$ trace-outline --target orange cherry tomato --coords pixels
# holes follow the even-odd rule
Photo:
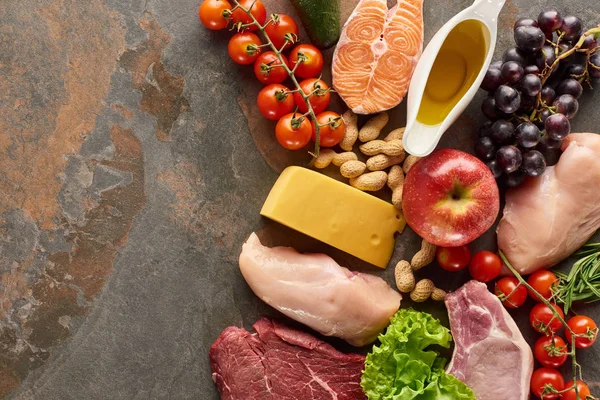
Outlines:
[[[261,54],[256,60],[254,66],[254,73],[258,80],[264,84],[282,83],[288,76],[287,70],[282,65],[280,60],[273,51],[268,51]],[[290,66],[287,59],[283,54],[281,56],[286,66]]]
[[[258,36],[250,32],[242,32],[234,35],[230,40],[228,46],[228,52],[233,61],[237,63],[237,64],[246,65],[253,63],[259,57],[261,50],[260,45],[262,44]]]
[[[213,30],[220,30],[226,28],[228,24],[228,21],[223,14],[224,11],[232,8],[228,0],[204,0],[200,6],[198,12],[201,23],[207,28]]]
[[[258,0],[240,0],[239,2],[241,7],[245,8],[247,11],[249,8],[251,13],[260,25],[264,25],[266,18],[266,9],[262,1]],[[253,22],[253,19],[244,11],[240,8],[238,8],[232,12],[231,18],[234,23],[249,24]],[[254,31],[258,29],[257,25],[253,25],[245,28],[245,30],[250,31]]]
[[[302,78],[309,78],[316,77],[320,74],[323,67],[323,58],[322,54],[315,46],[308,44],[299,44],[290,52],[290,61],[292,70],[295,67],[295,75],[296,75]],[[296,68],[295,65],[300,61],[299,65]]]
[[[307,118],[297,113],[289,113],[281,118],[276,125],[276,137],[279,143],[285,148],[291,150],[297,150],[306,146],[310,140],[312,131],[312,127]]]
[[[598,329],[596,324],[590,317],[579,315],[568,320],[567,323],[568,327],[576,334],[575,341],[575,348],[588,348],[596,341],[598,334]],[[572,343],[572,337],[571,332],[567,329],[565,329],[565,334],[567,342],[570,344]]]
[[[514,277],[504,277],[497,281],[495,287],[495,293],[501,300],[505,307],[510,308],[517,308],[524,304],[527,298],[527,291],[525,287],[519,283],[518,279]]]
[[[285,86],[280,84],[270,84],[262,89],[257,96],[257,103],[259,110],[264,117],[271,120],[278,120],[285,115],[291,112],[294,107],[294,101],[289,89]]]
[[[328,124],[320,127],[319,135],[320,137],[320,146],[325,147],[332,147],[338,144],[343,139],[345,132],[345,125],[341,116],[334,112],[330,111],[326,111],[316,115],[317,122],[322,125]],[[312,140],[316,142],[316,127],[314,121],[312,121]]]
[[[269,23],[264,30],[270,38],[274,46],[278,49],[282,49],[287,39],[288,41],[285,48],[291,47],[292,43],[297,41],[298,33],[298,26],[291,16],[283,14],[275,14],[274,21]]]
[[[561,400],[586,400],[588,396],[592,396],[589,388],[584,382],[577,380],[577,391],[580,399],[578,399],[575,390],[575,386],[572,380],[565,385],[565,389],[571,389],[562,393]]]
[[[328,85],[322,80],[314,78],[310,78],[302,81],[299,84],[304,93],[307,94],[313,93],[309,96],[309,101],[315,113],[319,113],[325,110],[329,104],[330,100],[330,94]],[[308,106],[299,92],[294,92],[294,98],[295,102],[301,112],[305,114],[308,110]]]

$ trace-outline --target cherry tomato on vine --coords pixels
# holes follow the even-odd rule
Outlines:
[[[252,14],[259,24],[264,25],[266,18],[266,9],[262,1],[258,0],[240,0],[239,2],[241,7],[245,8],[246,10],[250,9],[251,14]],[[240,8],[238,8],[232,12],[231,17],[234,23],[248,24],[253,22],[252,18],[244,11]],[[254,31],[258,29],[258,27],[254,25],[244,28],[244,29],[248,31]],[[251,4],[254,2],[254,5]],[[252,9],[249,8],[252,6]]]
[[[505,307],[510,308],[518,308],[527,300],[527,291],[525,286],[519,284],[518,278],[512,277],[504,277],[497,281],[495,285],[495,293],[501,300]]]
[[[453,272],[459,271],[465,268],[469,263],[471,256],[470,250],[468,246],[464,245],[465,246],[453,247],[438,247],[436,251],[436,258],[440,266],[444,269],[448,271]]]
[[[228,52],[233,61],[237,63],[237,64],[246,65],[253,63],[257,59],[261,51],[260,45],[262,44],[258,36],[250,32],[242,32],[234,35],[230,40],[228,46]]]
[[[228,26],[228,21],[223,14],[224,11],[232,8],[231,4],[226,0],[204,0],[199,8],[199,17],[203,25],[207,28],[213,30],[220,30]]]
[[[343,139],[345,131],[345,125],[341,116],[334,112],[330,111],[326,111],[316,115],[317,122],[320,124],[328,124],[320,127],[320,146],[325,147],[332,147],[338,144]],[[312,140],[316,142],[316,128],[313,120],[312,125]]]
[[[534,371],[531,378],[531,392],[542,400],[552,400],[560,398],[561,395],[557,393],[547,393],[542,396],[542,394],[546,386],[550,385],[559,392],[565,389],[564,380],[562,375],[556,369],[546,368],[541,368]]]
[[[254,64],[254,73],[258,80],[264,84],[282,83],[288,77],[288,73],[282,65],[277,55],[272,51],[268,51],[261,54],[256,60]],[[286,66],[290,66],[286,57],[282,54],[281,56]]]
[[[567,361],[568,349],[564,340],[559,336],[541,336],[536,342],[533,349],[534,356],[544,367],[551,368],[557,368],[563,365]]]
[[[529,318],[532,328],[538,332],[546,335],[550,335],[556,332],[562,328],[562,323],[555,315],[552,311],[546,304],[541,303],[535,305],[531,310]],[[555,311],[564,319],[564,312],[558,305],[551,303]]]
[[[298,27],[295,21],[289,15],[281,14],[275,14],[274,21],[269,23],[265,28],[265,31],[276,48],[281,50],[286,41],[286,37],[294,42],[297,40],[298,34]],[[293,43],[289,40],[285,48],[289,48]]]
[[[502,261],[495,253],[483,250],[478,252],[473,256],[469,265],[469,271],[472,278],[484,283],[495,279],[500,273],[502,265]]]
[[[308,94],[312,93],[309,98],[309,101],[315,113],[319,113],[325,110],[329,104],[330,100],[330,94],[328,85],[322,80],[314,78],[310,78],[302,81],[299,84],[304,93],[308,95]],[[299,92],[294,92],[294,98],[295,102],[301,112],[305,113],[308,111],[308,107]]]
[[[552,296],[552,288],[558,284],[558,280],[557,276],[553,273],[549,271],[545,270],[539,270],[530,275],[528,279],[527,278],[527,283],[531,286],[540,294],[546,299],[550,299]],[[531,298],[536,301],[541,301],[534,293],[528,290]]]
[[[315,46],[308,44],[298,44],[290,53],[290,61],[292,69],[301,60],[302,60],[295,70],[295,75],[296,75],[302,78],[310,78],[318,76],[320,74],[323,67],[323,58],[322,54]]]
[[[280,84],[270,84],[262,89],[257,96],[257,103],[259,110],[264,117],[270,120],[278,120],[285,115],[291,112],[294,107],[294,101],[289,89],[285,86]]]
[[[297,150],[306,146],[310,140],[312,131],[312,126],[308,119],[300,114],[296,113],[289,113],[281,118],[276,125],[276,137],[279,143],[285,148],[291,150]]]
[[[576,334],[575,341],[575,346],[578,348],[588,348],[595,342],[598,335],[598,329],[596,323],[590,317],[580,315],[571,318],[567,322],[567,324],[572,331]],[[565,333],[566,339],[568,343],[572,343],[572,336],[570,331],[566,328]]]
[[[577,399],[577,395],[574,387],[574,383],[571,379],[565,386],[565,390],[571,388],[570,390],[565,391],[562,395],[561,400],[585,400],[589,396],[591,396],[590,388],[583,382],[579,380],[577,382],[577,389],[579,395],[579,399]]]

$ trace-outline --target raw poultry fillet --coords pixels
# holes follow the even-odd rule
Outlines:
[[[502,218],[498,226],[498,247],[503,251],[514,268],[524,275],[529,274],[539,269],[552,267],[570,255],[584,244],[600,226],[600,135],[589,133],[570,134],[562,143],[563,153],[555,166],[550,166],[540,177],[528,180],[521,187],[509,190],[506,195],[506,204]]]
[[[324,254],[300,254],[294,248],[280,247],[269,248],[262,245],[254,232],[243,246],[239,259],[239,265],[243,276],[256,295],[268,304],[289,317],[306,325],[327,336],[340,337],[355,346],[362,346],[374,341],[378,335],[389,323],[390,318],[400,307],[401,295],[394,290],[381,278],[367,274],[352,272],[336,263],[333,259]]]
[[[533,370],[533,357],[530,347],[524,339],[519,329],[498,298],[488,290],[485,284],[475,281],[469,281],[455,292],[447,295],[445,301],[448,310],[451,330],[455,343],[454,354],[446,372],[455,376],[470,387],[478,400],[525,400],[529,399],[530,381]]]
[[[338,44],[335,50],[332,63],[332,83],[338,94],[355,113],[366,114],[376,113],[394,107],[400,103],[406,94],[414,68],[421,54],[423,45],[423,35],[422,0],[399,0],[396,6],[388,10],[386,0],[361,0],[356,7],[345,24]]]
[[[366,399],[361,389],[360,382],[365,357],[358,354],[343,354],[328,344],[306,333],[292,329],[263,317],[252,326],[258,334],[252,334],[243,328],[231,327],[226,328],[210,348],[209,355],[213,373],[212,376],[223,400],[324,400],[328,399],[347,400]]]

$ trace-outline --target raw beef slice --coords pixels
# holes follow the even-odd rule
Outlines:
[[[240,327],[227,327],[211,347],[209,353],[213,379],[223,400],[246,400],[250,399],[263,400],[320,400],[331,399],[344,400],[367,399],[361,390],[360,381],[365,357],[361,355],[341,353],[331,346],[307,333],[295,330],[263,317],[252,326],[258,334],[253,334]]]
[[[488,290],[485,284],[471,280],[458,290],[446,296],[445,301],[449,314],[451,331],[455,342],[454,355],[446,371],[465,383],[472,389],[478,400],[525,400],[529,398],[530,380],[533,370],[533,356],[531,350],[511,316],[507,312],[498,298]]]

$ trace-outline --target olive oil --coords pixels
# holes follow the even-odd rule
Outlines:
[[[441,123],[472,85],[479,73],[485,60],[489,41],[489,33],[484,25],[476,20],[465,20],[457,25],[448,35],[441,47],[430,72],[417,117],[418,121],[427,125],[436,125]]]

